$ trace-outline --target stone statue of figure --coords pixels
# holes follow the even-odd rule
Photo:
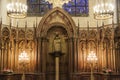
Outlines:
[[[54,50],[52,51],[56,52],[60,52],[61,50],[61,40],[60,36],[56,31],[55,36],[53,42],[53,48]]]
[[[67,43],[65,41],[66,37],[58,32],[56,32],[52,34],[49,39],[49,45],[48,49],[49,51],[47,52],[51,53],[56,52],[67,53]]]

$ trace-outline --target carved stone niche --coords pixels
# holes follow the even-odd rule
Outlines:
[[[48,30],[47,37],[47,38],[49,42],[49,53],[55,52],[55,48],[57,48],[55,45],[54,41],[56,36],[56,34],[58,34],[60,39],[60,47],[61,45],[60,49],[61,48],[60,52],[65,53],[63,54],[67,53],[67,48],[66,50],[67,44],[67,38],[68,36],[66,31],[63,27],[59,26],[53,26],[52,28]]]
[[[55,58],[53,57],[57,56],[56,47],[59,51],[57,52],[61,52],[60,53],[59,57],[60,55],[60,60],[59,64],[60,70],[59,69],[60,73],[60,77],[65,76],[64,78],[67,80],[67,76],[66,72],[67,74],[69,70],[68,69],[68,58],[69,60],[68,56],[69,58],[68,54],[69,56],[68,52],[68,48],[69,50],[68,45],[68,35],[66,30],[61,26],[53,26],[48,30],[47,35],[47,39],[48,43],[47,41],[48,49],[47,57],[46,61],[47,59],[47,64],[46,69],[47,73],[52,73],[50,74],[47,75],[48,80],[50,77],[52,79],[56,76],[51,74],[53,73],[54,75],[55,73]],[[56,34],[60,35],[59,36],[59,40],[57,41],[59,41],[58,45],[57,43],[55,43]],[[50,76],[51,75],[53,76]]]
[[[76,26],[71,16],[66,12],[60,8],[58,7],[56,7],[48,12],[41,20],[36,31],[37,32],[38,44],[38,56],[39,54],[41,55],[37,58],[41,60],[40,63],[38,59],[38,65],[37,63],[38,69],[37,71],[44,73],[45,73],[46,80],[55,80],[55,58],[50,55],[50,53],[55,52],[55,49],[53,44],[55,37],[55,33],[59,34],[60,42],[59,40],[60,44],[55,45],[57,46],[56,50],[60,50],[60,52],[64,53],[64,55],[60,57],[59,68],[61,69],[59,70],[60,76],[59,74],[60,80],[69,80],[70,76],[69,72],[70,73],[72,73],[73,69],[74,62],[73,57],[74,52],[77,52],[74,50],[74,46],[77,44],[74,44],[76,40],[74,39],[76,36]]]

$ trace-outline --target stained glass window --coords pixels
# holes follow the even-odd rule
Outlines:
[[[63,9],[69,13],[70,14],[74,16],[88,16],[88,11],[89,13],[88,6],[88,0],[72,0],[68,3],[63,5]]]
[[[69,3],[63,5],[63,9],[73,16],[88,16],[89,11],[88,6],[88,0],[73,0],[69,1]],[[36,16],[39,15],[43,15],[48,11],[51,9],[52,9],[52,4],[49,4],[51,3],[44,1],[46,0],[27,0],[28,6],[28,14],[31,15],[35,16],[36,14]]]
[[[34,16],[41,16],[45,14],[45,13],[51,9],[52,9],[52,4],[49,4],[51,3],[44,1],[46,0],[27,0],[28,10],[28,15],[31,16],[31,15]]]

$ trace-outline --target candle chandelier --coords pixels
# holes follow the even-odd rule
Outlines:
[[[96,55],[92,50],[88,55],[87,57],[87,61],[92,62],[99,60],[98,59]]]
[[[94,66],[95,63],[98,59],[96,55],[96,52],[95,54],[92,50],[88,55],[87,57],[87,61],[90,63],[91,69],[91,74],[90,78],[92,78],[89,80],[94,80],[94,76],[93,71],[94,71],[93,68],[95,65]]]
[[[24,50],[19,56],[19,61],[28,61],[29,59],[29,58],[26,52]]]
[[[58,7],[62,8],[62,5],[65,3],[67,3],[72,0],[45,0],[47,1],[52,4],[53,4],[53,9],[54,7]]]
[[[24,4],[19,2],[19,1],[15,2],[12,2],[7,5],[7,15],[12,18],[20,18],[18,19],[22,18],[25,18],[27,15],[27,5]]]
[[[108,0],[97,0],[96,5],[94,7],[94,18],[97,19],[108,19],[113,17],[114,13],[114,7],[112,3],[112,1]]]

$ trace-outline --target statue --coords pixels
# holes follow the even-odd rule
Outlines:
[[[60,36],[56,31],[55,36],[53,42],[53,51],[56,52],[60,52],[61,50],[61,40]]]
[[[51,36],[49,39],[49,53],[57,52],[66,53],[67,51],[67,45],[65,41],[65,36],[59,33],[60,32],[56,32],[52,35]]]

